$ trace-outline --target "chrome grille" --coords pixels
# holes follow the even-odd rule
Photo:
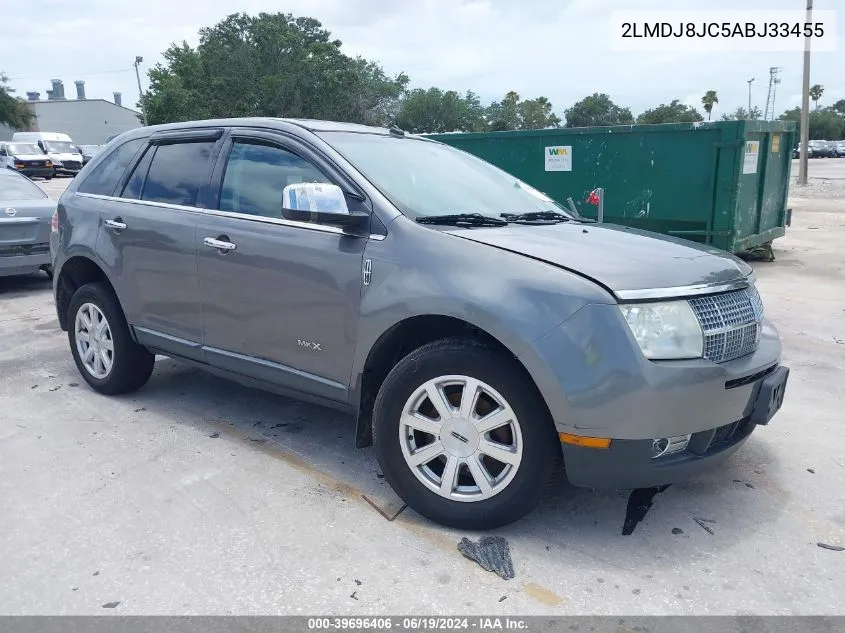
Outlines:
[[[689,302],[698,319],[704,333],[704,356],[714,362],[720,363],[732,360],[753,352],[758,346],[763,312],[763,307],[759,295],[753,285],[745,289],[716,295],[692,298]]]

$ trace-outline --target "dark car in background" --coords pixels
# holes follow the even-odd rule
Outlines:
[[[83,166],[87,164],[90,160],[100,152],[104,146],[102,145],[79,145],[78,148],[83,159]]]
[[[835,147],[837,157],[845,157],[845,140],[840,140],[833,143]]]
[[[820,140],[810,140],[808,143],[807,153],[809,158],[832,157],[836,157],[836,148],[834,144],[828,141]],[[793,150],[793,158],[798,158],[800,155],[800,145]]]
[[[0,170],[0,276],[19,275],[27,274],[43,270],[52,278],[52,267],[50,263],[50,246],[51,222],[57,207],[57,202],[51,199],[34,183],[23,175],[7,170]]]
[[[0,165],[29,177],[41,177],[49,180],[53,176],[54,168],[52,161],[36,144],[28,142],[5,142],[0,144]]]

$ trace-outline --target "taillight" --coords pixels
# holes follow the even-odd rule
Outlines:
[[[58,232],[59,224],[59,219],[58,210],[56,210],[52,216],[51,221],[51,231],[54,233]]]

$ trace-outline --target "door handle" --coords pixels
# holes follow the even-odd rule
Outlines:
[[[117,220],[105,220],[104,224],[107,227],[117,231],[121,231],[127,228],[127,225],[118,218]]]
[[[204,244],[209,247],[214,248],[221,251],[230,251],[236,249],[236,244],[226,241],[209,237],[205,237],[204,240]]]

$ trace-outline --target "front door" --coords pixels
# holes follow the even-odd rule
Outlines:
[[[346,402],[355,344],[361,289],[363,253],[367,238],[344,234],[340,228],[282,219],[282,188],[296,182],[333,182],[319,158],[295,141],[267,133],[245,131],[233,133],[223,150],[217,171],[220,184],[218,210],[203,212],[198,224],[197,245],[199,287],[203,321],[203,346],[208,363],[296,390],[341,402]]]

